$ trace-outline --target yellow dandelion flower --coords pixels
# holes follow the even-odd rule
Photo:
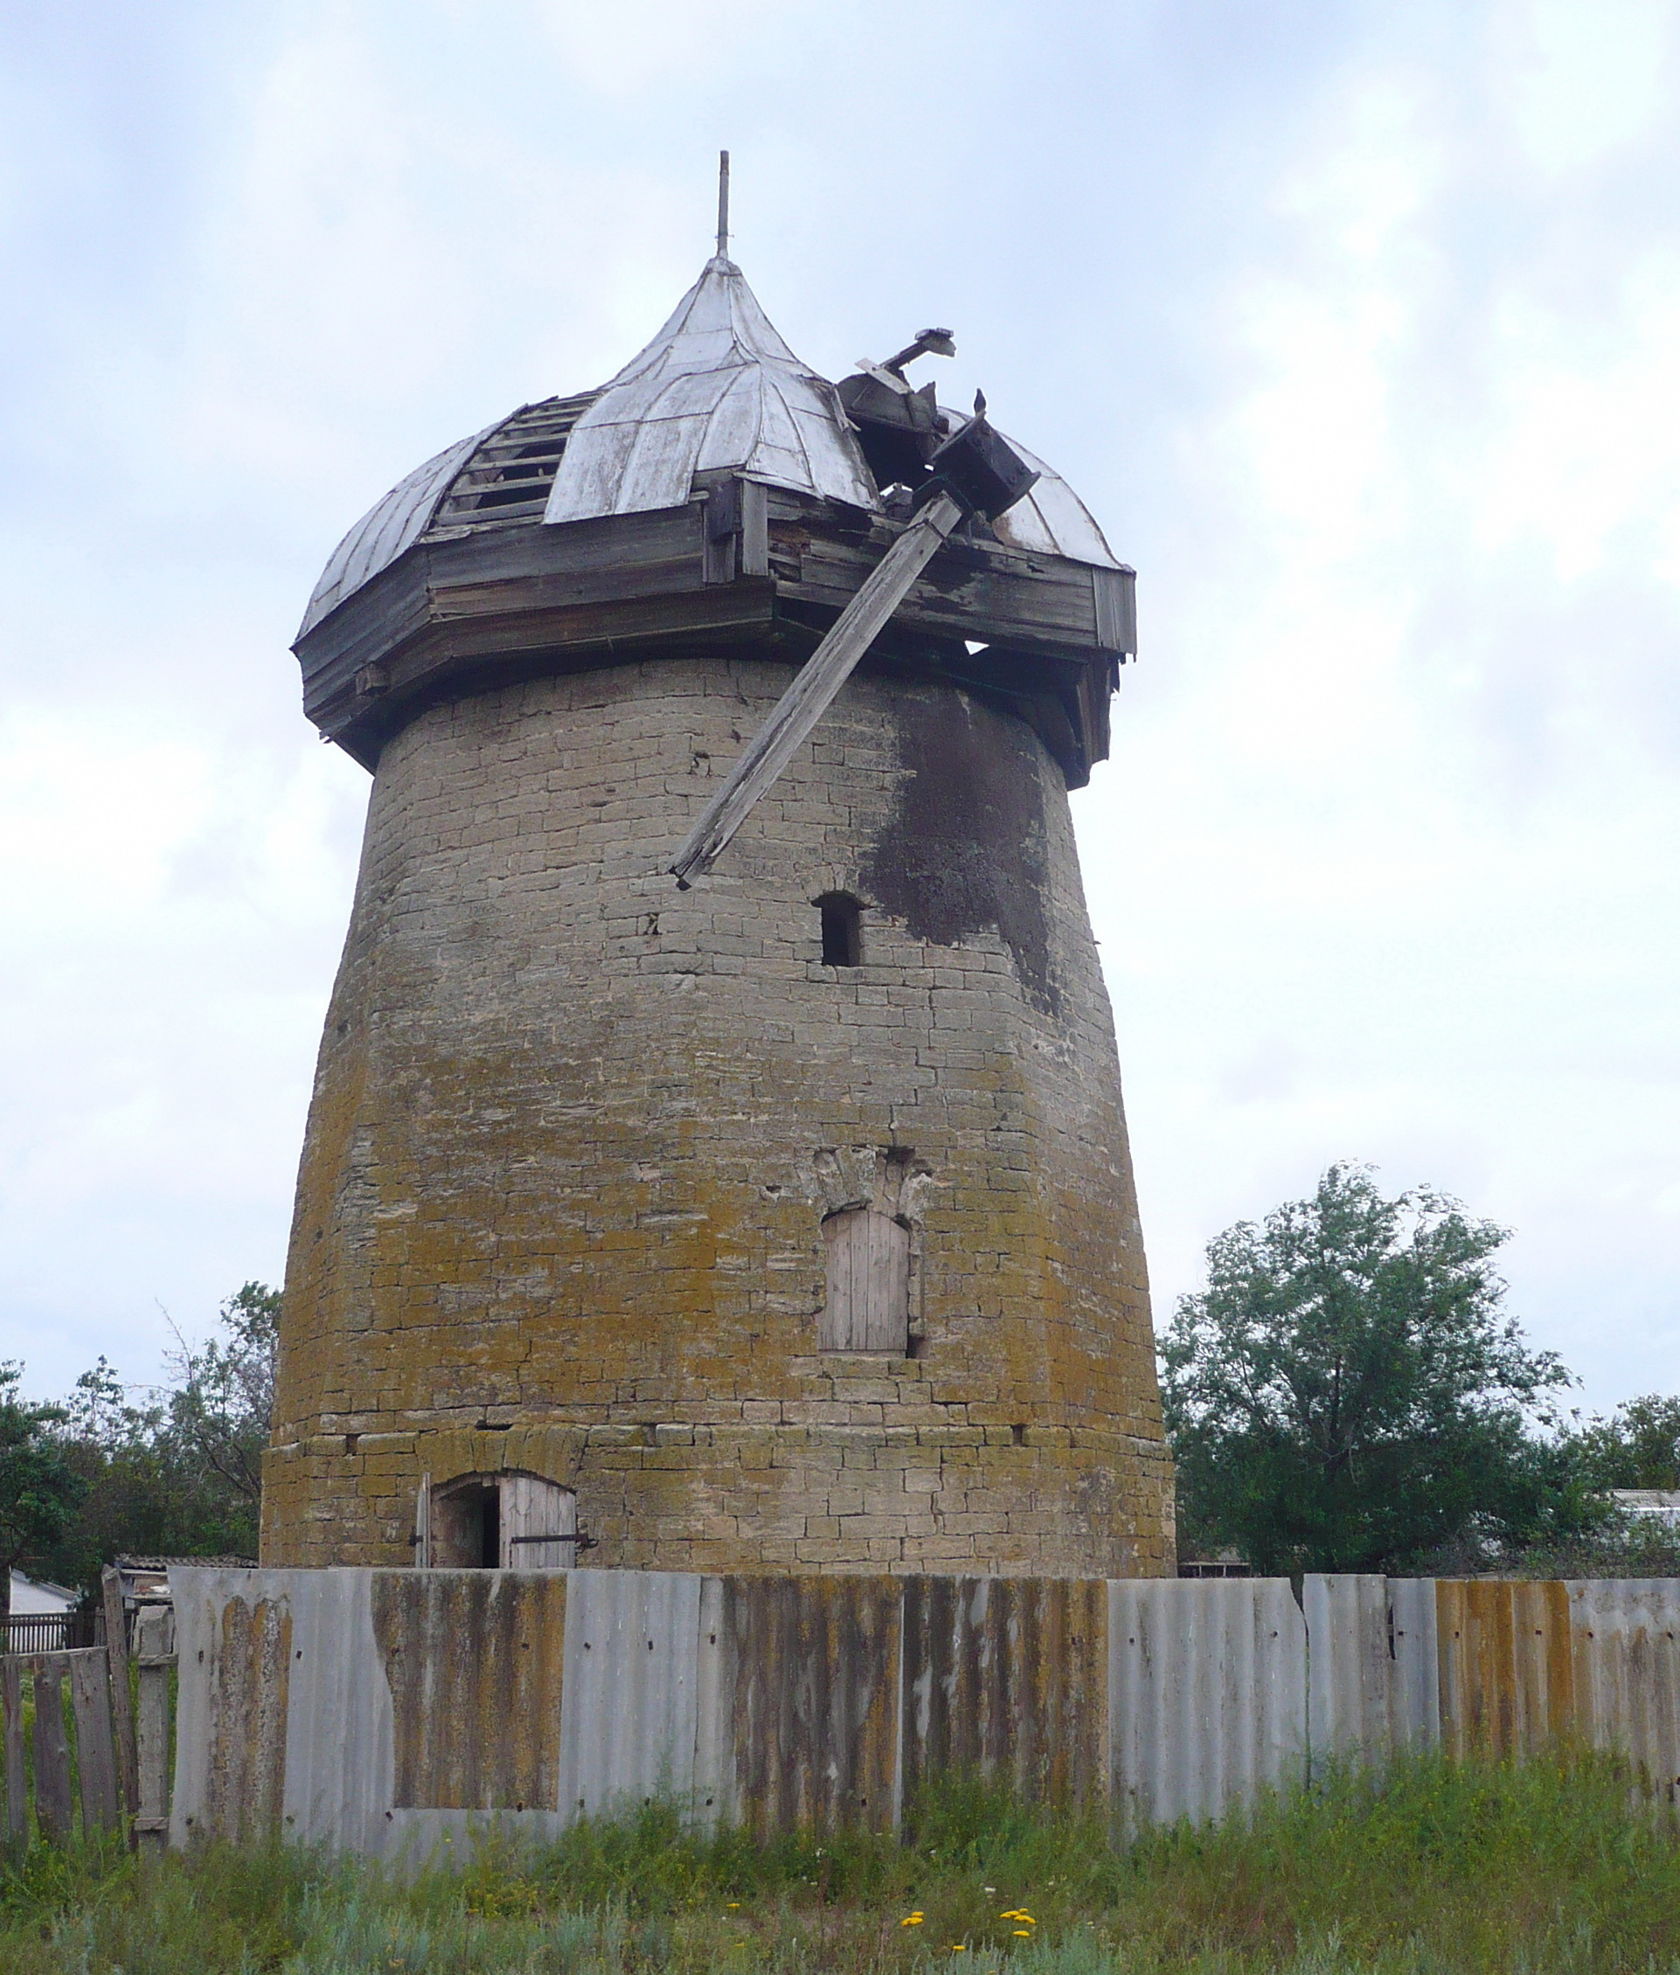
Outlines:
[[[1019,1927],[1013,1930],[1014,1936],[1020,1938],[1032,1938],[1031,1930]]]
[[[725,1902],[726,1909],[735,1910],[740,1907],[741,1902],[732,1900]]]

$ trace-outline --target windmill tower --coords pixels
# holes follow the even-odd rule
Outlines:
[[[1111,1019],[1082,895],[1066,796],[1106,753],[1109,697],[1131,642],[1131,579],[1076,496],[1049,469],[905,375],[943,331],[834,386],[790,353],[720,246],[656,338],[601,390],[529,404],[411,473],[339,545],[297,639],[308,717],[374,773],[350,935],[327,1018],[300,1174],[263,1511],[267,1564],[600,1565],[719,1571],[1155,1574],[1171,1566],[1171,1493]]]

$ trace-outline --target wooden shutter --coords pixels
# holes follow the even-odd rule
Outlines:
[[[500,1562],[505,1569],[569,1569],[574,1561],[575,1543],[560,1540],[515,1542],[514,1538],[559,1538],[576,1533],[576,1500],[574,1492],[534,1475],[511,1473],[500,1477]]]
[[[826,1350],[881,1353],[902,1356],[908,1348],[910,1231],[897,1220],[873,1208],[853,1208],[831,1215],[823,1223],[827,1252],[827,1297],[819,1322],[819,1346]]]

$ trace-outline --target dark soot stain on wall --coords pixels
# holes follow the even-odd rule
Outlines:
[[[1052,974],[1045,890],[1048,882],[1038,774],[1031,754],[1039,744],[1023,725],[949,690],[906,699],[901,727],[901,761],[908,773],[900,788],[895,813],[865,861],[862,880],[882,909],[903,920],[913,936],[950,946],[966,935],[992,928],[1003,938],[1031,999],[1053,1014],[1059,1012],[1059,996]]]

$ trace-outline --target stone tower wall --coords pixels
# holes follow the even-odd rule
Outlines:
[[[576,1490],[578,1521],[600,1540],[588,1563],[715,1571],[873,1569],[1125,1576],[1171,1567],[1171,1497],[1111,1019],[1085,911],[1062,776],[1026,726],[948,687],[856,676],[711,876],[684,894],[663,871],[675,845],[790,676],[774,664],[698,656],[528,681],[432,708],[387,745],[375,781],[352,926],[327,1022],[300,1179],[286,1298],[276,1431],[263,1496],[265,1563],[406,1563],[422,1477],[525,1471]],[[909,1356],[821,1352],[826,1214],[871,1202],[911,1231]],[[838,889],[864,900],[862,965],[823,966],[816,897]]]

